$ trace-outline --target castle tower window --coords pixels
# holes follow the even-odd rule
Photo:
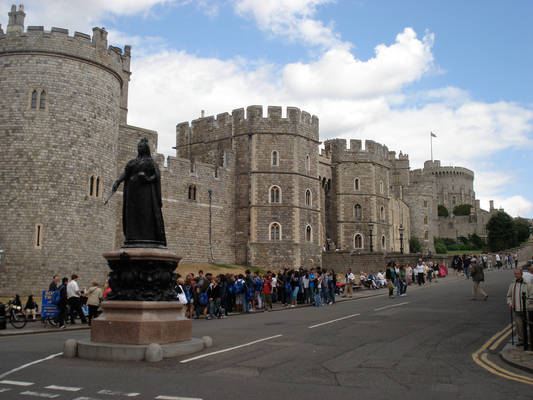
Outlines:
[[[42,243],[43,225],[41,224],[36,224],[35,227],[34,248],[39,249],[43,248],[42,247]]]
[[[312,193],[310,189],[307,189],[305,195],[305,205],[310,207],[312,204]]]
[[[424,216],[424,224],[427,225],[428,223],[428,216]]]
[[[424,204],[423,202],[425,208],[429,207],[428,206],[428,201],[426,200],[424,200]]]
[[[310,172],[311,168],[311,161],[309,153],[306,157],[306,171],[309,172]]]
[[[360,189],[360,182],[359,178],[355,178],[354,181],[354,189],[355,191],[359,191]]]
[[[312,240],[312,229],[310,225],[307,225],[306,228],[306,240],[307,242],[311,242]]]
[[[357,203],[354,207],[354,217],[358,219],[361,219],[362,215],[362,207],[358,204]]]
[[[46,107],[46,91],[42,90],[40,94],[39,107],[41,109],[45,109]]]
[[[429,233],[430,232],[426,231],[424,233],[424,240],[427,241],[429,240]]]
[[[94,176],[91,176],[89,179],[89,196],[92,197],[93,197],[94,193],[94,184],[95,180]]]
[[[363,238],[361,234],[355,234],[354,237],[354,248],[357,249],[362,249],[363,247]]]
[[[385,236],[382,236],[381,239],[381,249],[384,251],[386,251],[386,240]]]
[[[100,177],[98,177],[96,178],[95,193],[95,197],[100,197],[100,183],[101,185]]]
[[[270,224],[270,229],[269,227],[270,233],[270,240],[273,241],[280,241],[282,236],[281,235],[281,226],[279,223],[275,222]]]
[[[196,200],[196,186],[194,185],[189,185],[188,190],[188,199],[194,201]]]
[[[191,160],[190,167],[190,173],[194,173],[196,168],[194,160]]]
[[[379,188],[380,194],[383,194],[384,192],[384,185],[383,181],[380,181],[379,184]]]
[[[32,109],[36,109],[37,105],[37,90],[33,90],[31,94],[31,107]]]
[[[381,206],[380,209],[380,217],[382,221],[385,221],[385,210],[383,206]]]
[[[452,205],[456,205],[456,196],[453,196],[452,199]]]
[[[271,165],[274,166],[279,166],[279,156],[277,151],[272,151],[271,156]]]
[[[270,189],[270,203],[281,203],[281,189],[277,186],[272,186]]]

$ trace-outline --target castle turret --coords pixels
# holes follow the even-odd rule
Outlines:
[[[18,11],[15,5],[12,5],[11,10],[8,14],[9,20],[7,29],[7,33],[22,33],[24,30],[24,19],[26,15],[24,12],[24,6],[20,5]]]

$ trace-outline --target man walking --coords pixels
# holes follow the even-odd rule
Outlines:
[[[425,284],[424,273],[425,267],[422,261],[422,259],[419,259],[416,267],[415,268],[415,272],[417,275],[417,281],[420,287],[423,284]]]
[[[67,286],[67,293],[69,309],[70,318],[72,324],[75,324],[75,313],[79,315],[82,322],[84,325],[87,321],[81,307],[81,302],[80,297],[81,293],[77,282],[78,276],[75,274],[73,274],[70,281]]]
[[[472,300],[476,300],[477,294],[478,292],[484,296],[484,300],[488,300],[488,294],[479,286],[480,282],[484,281],[484,273],[482,265],[479,264],[475,258],[472,262],[471,276],[473,281],[472,296]]]
[[[355,279],[355,275],[352,272],[351,268],[349,268],[345,276],[345,289],[343,297],[347,297],[349,292],[349,297],[353,297],[353,283]]]
[[[515,281],[510,284],[507,294],[507,304],[514,313],[514,322],[516,327],[518,339],[517,346],[520,346],[524,344],[524,332],[523,319],[525,310],[523,309],[522,296],[525,295],[528,303],[525,307],[533,307],[533,286],[525,282],[522,275],[522,270],[516,269],[514,272]]]

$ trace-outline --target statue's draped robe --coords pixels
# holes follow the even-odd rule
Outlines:
[[[123,230],[125,237],[125,246],[166,246],[166,241],[162,211],[160,172],[158,166],[150,156],[145,156],[130,160],[125,167],[125,173],[123,203]]]

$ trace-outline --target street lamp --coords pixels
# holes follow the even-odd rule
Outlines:
[[[403,225],[401,225],[399,226],[400,242],[400,253],[402,254],[404,253],[403,238],[403,233],[404,229]]]
[[[368,222],[370,238],[369,245],[370,252],[373,252],[373,243],[372,238],[374,223],[370,222],[369,224]]]

